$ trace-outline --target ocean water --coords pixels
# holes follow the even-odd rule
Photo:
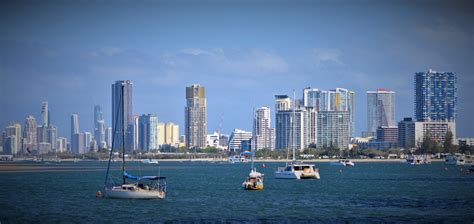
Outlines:
[[[224,164],[204,162],[160,162],[159,170],[153,165],[129,162],[130,174],[160,174],[167,177],[168,191],[165,200],[130,200],[95,198],[95,192],[103,187],[106,162],[81,161],[76,163],[66,161],[60,164],[40,165],[56,169],[61,172],[28,172],[0,173],[0,223],[147,223],[172,222],[215,222],[238,223],[271,222],[302,223],[315,222],[338,223],[394,222],[443,223],[474,223],[474,174],[467,174],[458,167],[436,163],[420,166],[412,166],[397,162],[357,163],[355,167],[331,166],[327,163],[315,163],[320,170],[321,180],[283,180],[273,178],[273,172],[284,163],[265,163],[265,168],[256,162],[259,171],[265,174],[265,189],[261,191],[243,191],[241,185],[250,168],[250,164]],[[119,163],[115,163],[113,168],[118,168]],[[86,171],[77,171],[78,167]]]

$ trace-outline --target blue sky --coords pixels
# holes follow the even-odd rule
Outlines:
[[[357,135],[367,128],[366,113],[366,91],[382,88],[396,91],[396,108],[397,120],[413,115],[413,74],[430,69],[458,73],[458,115],[457,130],[458,136],[474,136],[474,128],[471,116],[474,112],[474,97],[470,90],[474,85],[474,5],[468,1],[418,1],[63,1],[1,1],[0,8],[0,128],[11,122],[24,123],[25,116],[31,114],[40,120],[41,101],[49,101],[52,122],[59,127],[61,136],[69,136],[70,115],[78,112],[81,131],[92,131],[94,104],[103,106],[107,125],[111,125],[111,85],[115,80],[130,79],[134,84],[134,109],[137,114],[150,113],[157,114],[160,121],[178,123],[182,127],[184,123],[185,87],[196,82],[206,86],[208,109],[208,131],[217,130],[222,115],[222,132],[229,133],[235,128],[251,129],[252,107],[269,106],[273,109],[273,95],[278,94],[292,94],[293,88],[301,98],[302,89],[309,86],[323,89],[346,88],[356,92],[355,118]]]

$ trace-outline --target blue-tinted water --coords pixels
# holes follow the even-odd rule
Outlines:
[[[106,162],[90,162],[64,163],[47,166],[75,167],[79,166],[91,171],[78,172],[65,169],[61,172],[7,173],[0,173],[0,223],[37,222],[45,223],[58,222],[75,222],[79,223],[102,222],[132,222],[145,223],[171,221],[237,222],[365,222],[421,222],[474,223],[474,174],[468,175],[451,165],[447,171],[444,164],[438,163],[422,166],[412,166],[400,163],[357,163],[355,167],[345,167],[331,166],[327,163],[316,163],[321,173],[321,180],[282,180],[273,178],[273,173],[281,163],[266,163],[266,168],[261,168],[258,162],[259,170],[266,174],[264,191],[243,191],[240,185],[249,171],[249,164],[225,164],[198,162],[160,162],[161,174],[168,177],[168,192],[165,200],[127,200],[96,198],[94,193],[103,186],[105,172],[94,169],[106,167]],[[141,167],[129,172],[135,174],[150,174],[151,170],[156,171],[152,165],[139,165],[139,163],[131,163],[131,169]]]

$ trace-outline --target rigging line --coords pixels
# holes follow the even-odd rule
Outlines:
[[[112,146],[109,153],[109,159],[107,169],[107,171],[104,183],[104,187],[106,186],[108,177],[109,175],[109,171],[111,163],[111,159],[113,154],[113,150],[115,141],[115,137],[117,126],[118,118],[118,114],[119,110],[117,110],[115,124],[117,125],[115,125],[112,137]],[[119,105],[117,106],[120,106],[120,102],[119,100]],[[121,97],[123,97],[122,95]]]

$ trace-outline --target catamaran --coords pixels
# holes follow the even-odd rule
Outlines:
[[[113,155],[113,150],[110,150],[109,158],[106,176],[104,184],[104,197],[110,198],[131,199],[161,199],[165,198],[166,190],[166,178],[159,176],[134,176],[127,173],[125,167],[125,132],[123,127],[125,127],[124,116],[124,87],[122,84],[121,89],[121,101],[120,103],[122,107],[121,114],[122,129],[121,132],[122,142],[121,150],[122,148],[121,184],[114,183],[110,174],[110,167]],[[114,145],[114,137],[112,140],[112,145]],[[97,195],[102,195],[99,191]]]
[[[296,161],[295,156],[295,136],[296,138],[295,131],[295,106],[293,106],[293,115],[290,120],[292,127],[292,145],[293,157],[292,162],[289,163],[287,162],[285,167],[278,167],[278,170],[274,174],[275,178],[280,179],[320,179],[319,169],[315,168],[315,164],[306,164],[300,161]],[[292,97],[295,98],[295,96]]]

